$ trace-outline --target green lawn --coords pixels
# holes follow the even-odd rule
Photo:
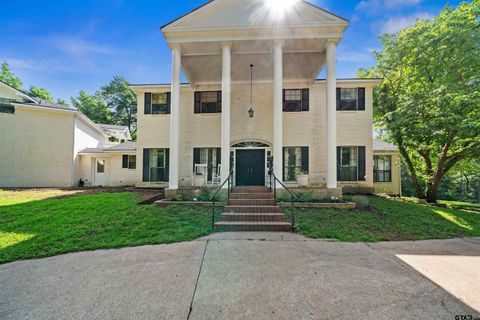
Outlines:
[[[389,200],[381,197],[354,197],[354,200],[359,200],[366,209],[344,210],[334,210],[296,209],[297,231],[311,238],[332,238],[344,241],[381,241],[406,240],[439,239],[468,236],[480,236],[480,212],[462,210]]]
[[[131,192],[115,193],[102,193],[91,195],[79,195],[61,198],[45,198],[59,193],[46,194],[43,192],[35,193],[24,191],[14,193],[0,190],[0,264],[16,260],[50,256],[70,252],[153,244],[169,243],[192,240],[211,233],[211,221],[210,210],[202,207],[191,208],[176,206],[166,208],[159,208],[153,205],[145,206],[136,205],[143,198],[139,195]]]

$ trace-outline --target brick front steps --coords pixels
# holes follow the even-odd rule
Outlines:
[[[235,187],[231,193],[229,202],[225,208],[224,212],[220,217],[220,221],[215,224],[216,228],[222,231],[291,231],[292,227],[291,223],[285,221],[284,216],[279,207],[275,203],[273,194],[268,187]]]

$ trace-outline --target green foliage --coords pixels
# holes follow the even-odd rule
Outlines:
[[[73,106],[83,113],[93,121],[99,123],[107,124],[111,123],[112,115],[110,110],[105,103],[100,93],[98,92],[92,95],[91,95],[82,90],[80,92],[78,97],[71,99]]]
[[[469,236],[480,237],[480,215],[474,212],[438,207],[431,205],[424,205],[390,200],[378,197],[364,197],[367,199],[356,198],[361,202],[369,205],[362,209],[345,210],[339,209],[296,209],[296,217],[297,231],[311,238],[332,238],[348,242],[367,241],[371,242],[378,241],[440,239]]]
[[[54,198],[25,202],[18,200],[0,206],[0,264],[20,259],[27,259],[44,257],[72,252],[100,249],[116,248],[152,244],[159,244],[193,240],[211,232],[211,209],[200,206],[193,207],[175,206],[170,206],[166,208],[159,208],[153,205],[143,206],[137,204],[142,197],[134,193],[103,193],[94,195],[85,195],[62,198]],[[29,197],[28,191],[23,191],[25,197]],[[4,193],[0,190],[0,199]]]
[[[67,108],[69,107],[68,103],[64,100],[59,98],[58,98],[56,103]]]
[[[419,20],[415,25],[395,34],[387,34],[381,37],[383,47],[380,52],[376,52],[377,66],[371,70],[359,70],[359,76],[384,78],[383,84],[375,90],[375,101],[374,120],[386,139],[397,144],[408,169],[417,196],[431,202],[436,202],[437,192],[443,177],[461,161],[475,159],[480,156],[480,79],[480,55],[478,50],[480,42],[480,0],[476,0],[471,3],[462,3],[454,10],[448,7],[443,10],[438,18],[430,20]],[[424,181],[425,188],[421,188]]]
[[[123,77],[115,76],[111,82],[101,88],[101,94],[107,106],[111,111],[113,116],[113,120],[115,124],[128,126],[131,132],[136,132],[137,104],[136,94],[129,88],[129,84]]]
[[[0,77],[0,81],[1,81],[16,89],[21,91],[23,86],[21,80],[11,72],[9,65],[7,62],[3,62],[1,66]]]
[[[209,188],[205,187],[203,187],[200,191],[198,196],[197,199],[199,201],[211,201],[211,190]]]
[[[49,92],[45,89],[38,87],[34,86],[30,86],[29,91],[28,89],[27,95],[28,95],[34,98],[38,98],[49,102],[53,102],[54,101],[52,96],[50,92]]]

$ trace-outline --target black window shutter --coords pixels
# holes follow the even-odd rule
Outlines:
[[[143,149],[143,182],[149,182],[150,178],[150,173],[149,175],[150,169],[149,165],[150,161],[150,149]]]
[[[309,111],[309,89],[302,89],[302,111]]]
[[[216,162],[217,168],[220,163],[221,165],[221,148],[216,148],[216,152],[217,164]]]
[[[302,170],[304,173],[308,173],[309,171],[309,147],[302,147],[301,150],[301,160]]]
[[[201,92],[195,92],[194,95],[194,102],[195,100],[194,107],[194,113],[201,113]]]
[[[342,181],[341,176],[341,147],[337,147],[337,181]]]
[[[358,88],[358,110],[364,111],[365,109],[365,88]]]
[[[144,114],[150,114],[153,112],[151,112],[152,94],[150,93],[145,93],[144,109]]]
[[[365,146],[359,146],[358,149],[358,181],[365,181],[366,169],[366,150]]]
[[[193,151],[193,169],[195,172],[195,164],[200,164],[200,148],[194,148]]]
[[[340,110],[341,110],[341,88],[337,88],[336,91],[336,101],[337,111]]]
[[[286,98],[285,94],[286,90],[284,89],[281,91],[283,92],[282,95],[283,93],[282,98],[282,106],[283,106],[282,110],[285,111],[286,111]]]
[[[129,156],[127,155],[122,155],[122,168],[128,168],[128,162]]]
[[[167,100],[167,114],[170,114],[171,112],[171,94],[169,91],[167,94],[166,92]]]
[[[165,149],[165,172],[164,177],[165,175],[165,182],[169,182],[169,153],[169,149]]]
[[[222,112],[222,91],[218,91],[217,94],[217,112],[220,113]]]

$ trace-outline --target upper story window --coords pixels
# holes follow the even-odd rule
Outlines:
[[[283,112],[294,112],[309,111],[309,89],[285,89],[283,92]]]
[[[195,92],[195,98],[194,113],[222,113],[222,91],[205,91],[203,92]]]
[[[170,114],[170,99],[171,95],[168,91],[167,93],[145,93],[145,103],[144,114]]]
[[[365,88],[337,88],[337,110],[340,111],[365,110]]]
[[[374,182],[392,182],[392,157],[389,155],[378,155],[374,156]]]
[[[3,98],[0,98],[0,113],[5,113],[14,114],[15,112],[15,107],[10,104],[16,101],[12,100]]]

